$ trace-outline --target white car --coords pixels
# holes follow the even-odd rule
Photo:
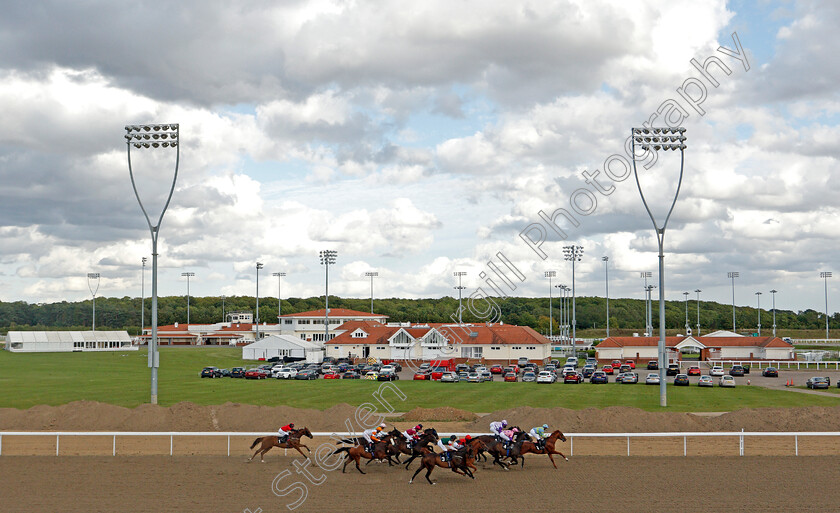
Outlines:
[[[575,369],[578,365],[578,358],[573,356],[566,359],[566,365],[572,365]]]
[[[721,366],[714,366],[710,371],[709,375],[718,377],[723,376],[725,375],[724,368]]]
[[[537,377],[536,383],[555,383],[555,378],[553,372],[549,371],[541,371]]]
[[[292,379],[297,375],[297,370],[293,368],[287,367],[281,367],[283,368],[276,369],[276,368],[272,370],[272,377],[279,379]]]
[[[645,384],[652,385],[659,385],[660,383],[660,378],[659,374],[654,373],[650,373],[646,375]]]
[[[396,370],[394,366],[390,365],[384,365],[380,370],[381,373],[388,373],[388,372],[392,373],[396,373]]]
[[[475,368],[475,372],[479,373],[480,374],[488,371],[488,369],[487,368],[483,366],[480,366]]]
[[[734,377],[726,375],[725,375],[720,378],[719,385],[721,387],[735,387],[736,383]]]

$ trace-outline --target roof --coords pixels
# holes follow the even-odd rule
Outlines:
[[[258,349],[280,349],[287,348],[291,345],[307,350],[321,350],[322,348],[320,344],[311,342],[289,335],[272,335],[243,347]]]
[[[703,336],[706,337],[742,337],[744,336],[731,331],[725,330],[718,330]]]
[[[388,344],[388,339],[401,330],[406,331],[413,339],[419,339],[427,335],[430,331],[434,330],[456,343],[467,345],[491,345],[520,344],[525,345],[550,344],[549,340],[529,327],[525,326],[495,324],[489,325],[465,325],[438,323],[406,327],[379,325],[366,325],[356,322],[346,322],[340,328],[345,331],[331,340],[329,344],[349,344],[358,345],[362,344],[383,345]],[[353,338],[351,334],[360,328],[368,334],[368,338]]]
[[[15,342],[40,343],[57,342],[75,342],[98,341],[118,341],[131,342],[131,339],[127,331],[8,331],[6,340],[10,343]]]
[[[725,336],[718,335],[714,336],[684,337],[666,337],[666,347],[674,347],[684,340],[692,339],[706,347],[781,347],[790,348],[789,344],[777,337],[763,337]],[[601,348],[620,347],[643,347],[658,346],[659,337],[609,337],[601,342],[597,347]]]
[[[387,315],[364,312],[340,308],[329,308],[329,315],[332,317],[348,317],[384,319],[388,317]],[[308,317],[321,318],[325,317],[325,309],[316,310],[282,315],[281,318],[297,318]]]

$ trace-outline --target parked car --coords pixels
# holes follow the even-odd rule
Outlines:
[[[521,381],[524,382],[536,382],[536,374],[530,370],[523,373]]]
[[[724,376],[724,368],[721,366],[713,366],[709,374],[712,376],[720,377],[718,376]]]
[[[565,385],[570,383],[577,384],[582,383],[584,379],[582,373],[578,372],[571,373],[567,373],[563,381]]]
[[[494,378],[492,374],[488,371],[481,371],[480,374],[482,381],[494,381]]]
[[[215,367],[204,367],[200,373],[200,378],[214,378],[219,377],[219,370]]]
[[[587,357],[585,361],[585,365],[588,365],[597,366],[597,359],[593,357]]]
[[[244,378],[245,373],[245,369],[241,367],[235,367],[231,369],[231,377],[234,378]]]
[[[372,371],[368,371],[364,374],[362,379],[367,380],[372,380],[374,381],[378,379],[378,373],[375,371],[370,370]]]
[[[624,374],[624,377],[621,382],[623,384],[634,384],[638,383],[638,374],[634,372],[628,372]]]
[[[587,366],[584,367],[582,371],[583,377],[587,379],[589,379],[596,369],[593,367],[587,365]]]
[[[358,372],[354,371],[347,371],[342,375],[342,379],[360,379],[360,376]]]
[[[518,374],[519,370],[517,366],[509,366],[504,368],[503,369],[503,375],[508,375],[506,374],[511,373]]]
[[[733,365],[730,370],[729,373],[730,376],[744,376],[745,372],[744,373],[744,368],[740,365]]]
[[[613,375],[614,373],[614,369],[612,365],[607,364],[602,367],[602,371],[609,375]]]
[[[605,371],[599,370],[594,372],[590,378],[590,383],[595,384],[604,384],[608,383],[608,377]]]
[[[299,371],[291,367],[284,367],[274,372],[274,377],[278,379],[293,379]]]
[[[456,367],[456,372],[460,373],[461,372],[465,372],[463,371],[469,372],[470,367],[466,364],[457,364]]]
[[[300,371],[295,375],[294,379],[299,380],[313,380],[318,379],[318,372],[313,369],[305,369]]]
[[[521,366],[530,362],[529,358],[525,357],[519,357],[517,363],[520,367]]]
[[[578,358],[573,356],[566,359],[566,365],[570,365],[574,367],[575,369],[578,365]]]
[[[454,372],[444,372],[440,378],[440,382],[456,382],[460,381],[459,375]]]
[[[669,364],[666,369],[666,376],[675,376],[679,374],[680,372],[680,368],[678,364]]]
[[[649,360],[647,364],[647,370],[658,370],[659,366],[658,365],[658,361],[656,360]]]
[[[432,371],[430,375],[430,379],[433,380],[439,380],[444,372],[447,372],[447,369],[444,367],[437,367],[432,370]]]
[[[611,364],[614,369],[618,369],[621,367],[622,363],[620,360],[612,360]]]
[[[260,369],[256,368],[251,368],[253,369],[248,369],[245,373],[244,378],[247,379],[264,379],[264,376],[265,377]]]
[[[550,384],[555,382],[556,380],[554,373],[550,371],[541,371],[537,377],[536,382],[539,383],[546,383]]]
[[[503,372],[503,367],[500,365],[495,365],[491,366],[490,371],[493,374],[502,374]]]
[[[334,371],[326,373],[323,375],[323,379],[332,379],[334,380],[341,379],[342,376],[340,372],[339,373],[337,369]]]
[[[220,369],[221,377],[231,377],[231,373],[230,369]]]
[[[460,381],[467,381],[468,379],[469,372],[463,371],[462,372],[458,372],[457,374]]]
[[[762,370],[762,376],[767,377],[778,377],[778,369],[774,367],[767,367]]]
[[[479,373],[475,372],[469,372],[467,381],[471,383],[480,383],[481,381],[481,376]]]
[[[390,365],[385,365],[381,367],[380,372],[397,372],[395,366],[388,364]]]
[[[713,387],[714,385],[714,381],[712,377],[708,375],[704,375],[699,378],[698,382],[698,386],[701,387]]]
[[[830,380],[826,377],[810,377],[806,382],[806,387],[810,389],[828,389],[830,386]]]
[[[622,364],[619,368],[619,372],[622,373],[626,373],[631,371],[632,370],[630,366],[627,364]]]
[[[648,373],[645,379],[645,384],[648,385],[659,385],[661,381],[660,382],[660,378],[659,374],[655,373]]]
[[[429,380],[430,378],[430,372],[424,372],[423,370],[419,370],[413,375],[413,380]]]
[[[624,363],[627,365],[629,365],[631,369],[635,369],[636,367],[635,361],[630,359],[627,359]]]
[[[504,374],[504,381],[507,382],[517,382],[518,378],[516,374],[512,372],[511,372]]]
[[[399,376],[394,372],[380,372],[377,376],[377,381],[392,381],[399,380]]]
[[[674,385],[677,386],[689,386],[690,382],[689,383],[689,378],[687,374],[677,374],[674,381]]]
[[[690,366],[688,369],[686,374],[689,376],[700,376],[701,374],[701,370],[699,366]]]
[[[719,382],[719,386],[722,387],[735,387],[736,383],[734,377],[726,375],[725,375],[720,378]]]

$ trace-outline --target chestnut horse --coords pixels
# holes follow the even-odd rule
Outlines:
[[[296,450],[307,459],[309,457],[301,451],[300,447],[304,447],[309,452],[311,452],[308,447],[300,442],[301,437],[306,436],[312,439],[313,437],[307,426],[299,429],[293,429],[285,442],[280,443],[278,435],[259,437],[255,439],[250,448],[253,449],[259,442],[261,445],[254,454],[247,462],[251,462],[258,453],[263,463],[264,461],[264,454],[274,447],[287,448],[292,448]]]
[[[453,452],[449,461],[441,461],[442,454],[423,448],[423,454],[420,466],[409,481],[409,484],[413,483],[413,479],[424,469],[426,469],[425,477],[430,484],[434,485],[429,476],[436,466],[452,469],[455,473],[467,476],[474,480],[474,475],[469,468],[477,468],[473,465],[477,452],[486,446],[480,440],[478,443],[467,445]]]
[[[521,443],[514,446],[511,451],[511,455],[522,457],[521,468],[524,468],[524,459],[523,455],[528,453],[537,454],[547,454],[556,470],[557,467],[552,455],[556,453],[568,461],[567,457],[555,449],[555,444],[558,439],[563,442],[566,442],[566,439],[562,432],[555,430],[544,441],[542,448],[538,448],[534,442],[523,440]]]
[[[390,467],[393,464],[389,452],[390,440],[390,436],[387,434],[383,441],[375,443],[372,452],[368,451],[365,445],[355,445],[348,447],[338,447],[332,454],[336,454],[345,453],[346,457],[344,465],[341,473],[345,472],[347,464],[353,459],[356,468],[361,474],[366,474],[360,467],[359,463],[362,458],[383,460],[387,459]]]

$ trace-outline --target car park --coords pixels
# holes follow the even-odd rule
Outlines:
[[[510,373],[518,374],[519,370],[518,367],[513,366],[510,366],[503,368],[503,375]]]
[[[430,380],[430,372],[425,372],[421,370],[418,370],[413,376],[413,380]]]
[[[709,374],[716,377],[724,376],[724,368],[721,366],[713,366]]]
[[[745,372],[743,367],[739,365],[733,365],[729,371],[729,375],[734,376],[744,376]]]
[[[722,387],[726,387],[731,388],[736,386],[736,383],[734,377],[726,375],[725,375],[720,378],[719,382],[719,386]]]
[[[517,382],[518,378],[516,374],[511,372],[510,373],[506,373],[504,376],[504,381],[507,382]]]
[[[590,383],[595,384],[604,384],[608,383],[608,376],[603,370],[599,370],[594,372],[590,378]]]
[[[264,376],[260,370],[256,368],[251,368],[253,369],[248,369],[245,373],[244,378],[247,379],[262,379],[265,377]]]
[[[219,370],[215,367],[206,367],[201,370],[200,377],[203,378],[215,378],[220,376]]]
[[[679,374],[680,372],[680,368],[678,364],[669,364],[666,369],[666,376],[675,376]]]
[[[397,372],[395,366],[388,364],[390,365],[385,365],[381,367],[380,372],[393,372],[391,373]]]
[[[570,366],[566,365],[568,366],[564,366],[561,370],[561,375],[564,376],[570,373],[572,373],[576,372],[574,367]]]
[[[358,372],[354,371],[347,371],[342,375],[342,379],[360,379],[360,376]]]
[[[459,375],[454,372],[446,372],[444,373],[443,373],[439,381],[443,383],[444,382],[451,382],[449,383],[461,381],[460,380]]]
[[[622,363],[620,360],[612,360],[611,364],[614,369],[618,369],[621,367]]]
[[[469,372],[467,381],[471,383],[480,383],[481,381],[481,376],[479,373],[475,372]]]
[[[647,370],[658,370],[659,366],[658,365],[658,361],[656,360],[649,360],[647,364]]]
[[[634,384],[638,383],[638,374],[634,372],[628,372],[624,374],[624,377],[621,382],[623,384]]]
[[[578,358],[573,356],[572,357],[568,357],[566,361],[566,365],[571,365],[575,369],[578,365]]]
[[[231,369],[231,377],[234,378],[244,378],[245,370],[244,368],[240,367],[235,367]]]
[[[708,375],[704,375],[699,378],[698,383],[697,383],[699,387],[713,387],[714,385],[714,381],[712,377]]]
[[[467,381],[468,379],[469,372],[463,371],[462,372],[458,372],[457,374],[460,381]]]
[[[635,369],[636,367],[635,361],[630,359],[629,359],[624,362],[625,364],[630,366],[631,369]]]
[[[318,372],[313,369],[303,369],[295,375],[294,379],[299,380],[313,380],[318,379]]]
[[[828,378],[820,376],[810,377],[806,382],[806,387],[810,389],[828,389],[830,386],[830,382]]]
[[[602,371],[609,375],[613,375],[615,370],[612,366],[612,365],[607,364],[609,365],[605,365],[602,367]]]
[[[677,386],[689,386],[690,382],[689,383],[689,378],[687,374],[677,374],[677,375],[674,380],[674,385]]]
[[[659,385],[660,383],[660,378],[659,374],[653,373],[648,373],[645,379],[645,384],[648,385]]]
[[[690,366],[688,369],[686,374],[689,376],[700,376],[701,374],[701,370],[699,366]]]
[[[571,373],[567,373],[563,380],[564,384],[578,384],[583,382],[583,377],[582,373],[578,372]]]
[[[762,376],[767,377],[778,377],[778,369],[774,367],[767,367],[762,370]]]
[[[587,365],[587,366],[584,367],[582,371],[583,377],[587,379],[589,379],[596,369],[593,367]]]
[[[622,373],[626,373],[631,371],[632,370],[630,366],[626,364],[622,364],[619,368],[619,372]]]
[[[555,382],[556,380],[555,376],[554,376],[553,372],[549,371],[541,371],[537,377],[536,383],[546,383],[550,384]]]
[[[493,374],[502,374],[503,372],[503,367],[500,365],[494,365],[490,367],[490,372]]]

